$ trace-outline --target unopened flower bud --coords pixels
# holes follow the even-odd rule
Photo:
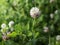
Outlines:
[[[10,21],[8,25],[10,26],[8,27],[12,27],[14,25],[14,21]]]

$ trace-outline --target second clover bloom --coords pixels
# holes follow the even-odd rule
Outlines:
[[[30,13],[31,17],[35,18],[41,14],[41,11],[38,10],[40,9],[36,7],[32,7],[30,11]]]
[[[50,0],[50,3],[54,2],[54,0]]]
[[[6,28],[6,24],[4,22],[1,26],[2,29]]]
[[[60,35],[57,35],[56,38],[57,41],[60,41]]]
[[[48,27],[44,27],[44,30],[42,31],[47,32],[49,31]]]
[[[10,21],[8,25],[10,26],[8,27],[12,27],[14,25],[14,21]]]
[[[58,10],[56,10],[55,13],[56,15],[58,12]]]
[[[50,14],[50,18],[53,19],[54,15],[55,14]]]

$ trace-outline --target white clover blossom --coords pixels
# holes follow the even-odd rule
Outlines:
[[[8,25],[10,26],[8,27],[12,27],[14,25],[14,21],[10,21]]]
[[[58,12],[58,10],[56,10],[55,13],[56,15]]]
[[[50,0],[50,3],[54,2],[54,0]]]
[[[32,16],[34,18],[40,15],[41,13],[42,12],[38,10],[40,9],[36,7],[32,7],[30,11],[31,18]]]
[[[2,29],[6,28],[6,24],[4,22],[1,26]]]
[[[48,27],[44,27],[44,30],[42,31],[47,32],[49,31]]]
[[[51,20],[52,18],[53,20],[54,14],[51,13],[50,16]]]
[[[48,30],[44,30],[44,32],[48,32]]]
[[[57,41],[60,41],[60,35],[57,35],[56,38]]]

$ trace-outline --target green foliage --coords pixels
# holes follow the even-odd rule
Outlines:
[[[14,31],[10,34],[6,36],[10,37],[8,40],[4,41],[2,39],[2,35],[0,31],[0,45],[48,45],[49,42],[47,41],[49,41],[48,38],[49,40],[48,36],[50,32],[50,36],[53,37],[57,35],[60,35],[60,0],[56,1],[58,0],[53,1],[55,2],[50,3],[50,0],[0,0],[0,25],[3,24],[1,23],[6,23],[8,28],[8,24],[12,19],[15,23],[13,29],[14,27]],[[41,10],[41,14],[38,18],[34,19],[30,16],[30,9],[33,7],[37,7]],[[46,33],[42,30],[45,30],[43,29],[45,26],[47,26],[49,29],[51,31]],[[53,13],[54,15],[53,19],[50,18],[50,14]],[[58,10],[58,11],[56,14],[55,11]],[[1,26],[0,26],[0,30],[1,30]]]

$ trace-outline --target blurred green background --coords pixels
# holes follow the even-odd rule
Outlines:
[[[56,45],[60,45],[59,42],[60,44],[60,41],[56,41],[56,36],[59,35],[60,35],[60,0],[55,0],[51,2],[49,1],[51,0],[0,0],[0,25],[3,24],[1,23],[6,23],[6,24],[8,28],[8,23],[12,20],[13,20],[15,24],[14,25],[14,29],[13,34],[12,32],[10,36],[9,34],[10,37],[11,38],[5,41],[2,40],[2,34],[0,31],[0,45],[48,45],[49,43],[49,33],[50,35],[51,45]],[[30,15],[30,9],[33,7],[38,7],[41,11],[41,13],[39,17],[35,19],[35,22],[34,20]],[[42,28],[47,27],[48,27],[50,32],[46,32],[42,31],[45,30]],[[54,14],[53,19],[51,19],[50,14]],[[0,26],[0,30],[1,30],[1,26]],[[32,33],[32,29],[33,27],[33,31]],[[34,22],[34,27],[33,25]],[[57,9],[57,13],[56,11]]]

